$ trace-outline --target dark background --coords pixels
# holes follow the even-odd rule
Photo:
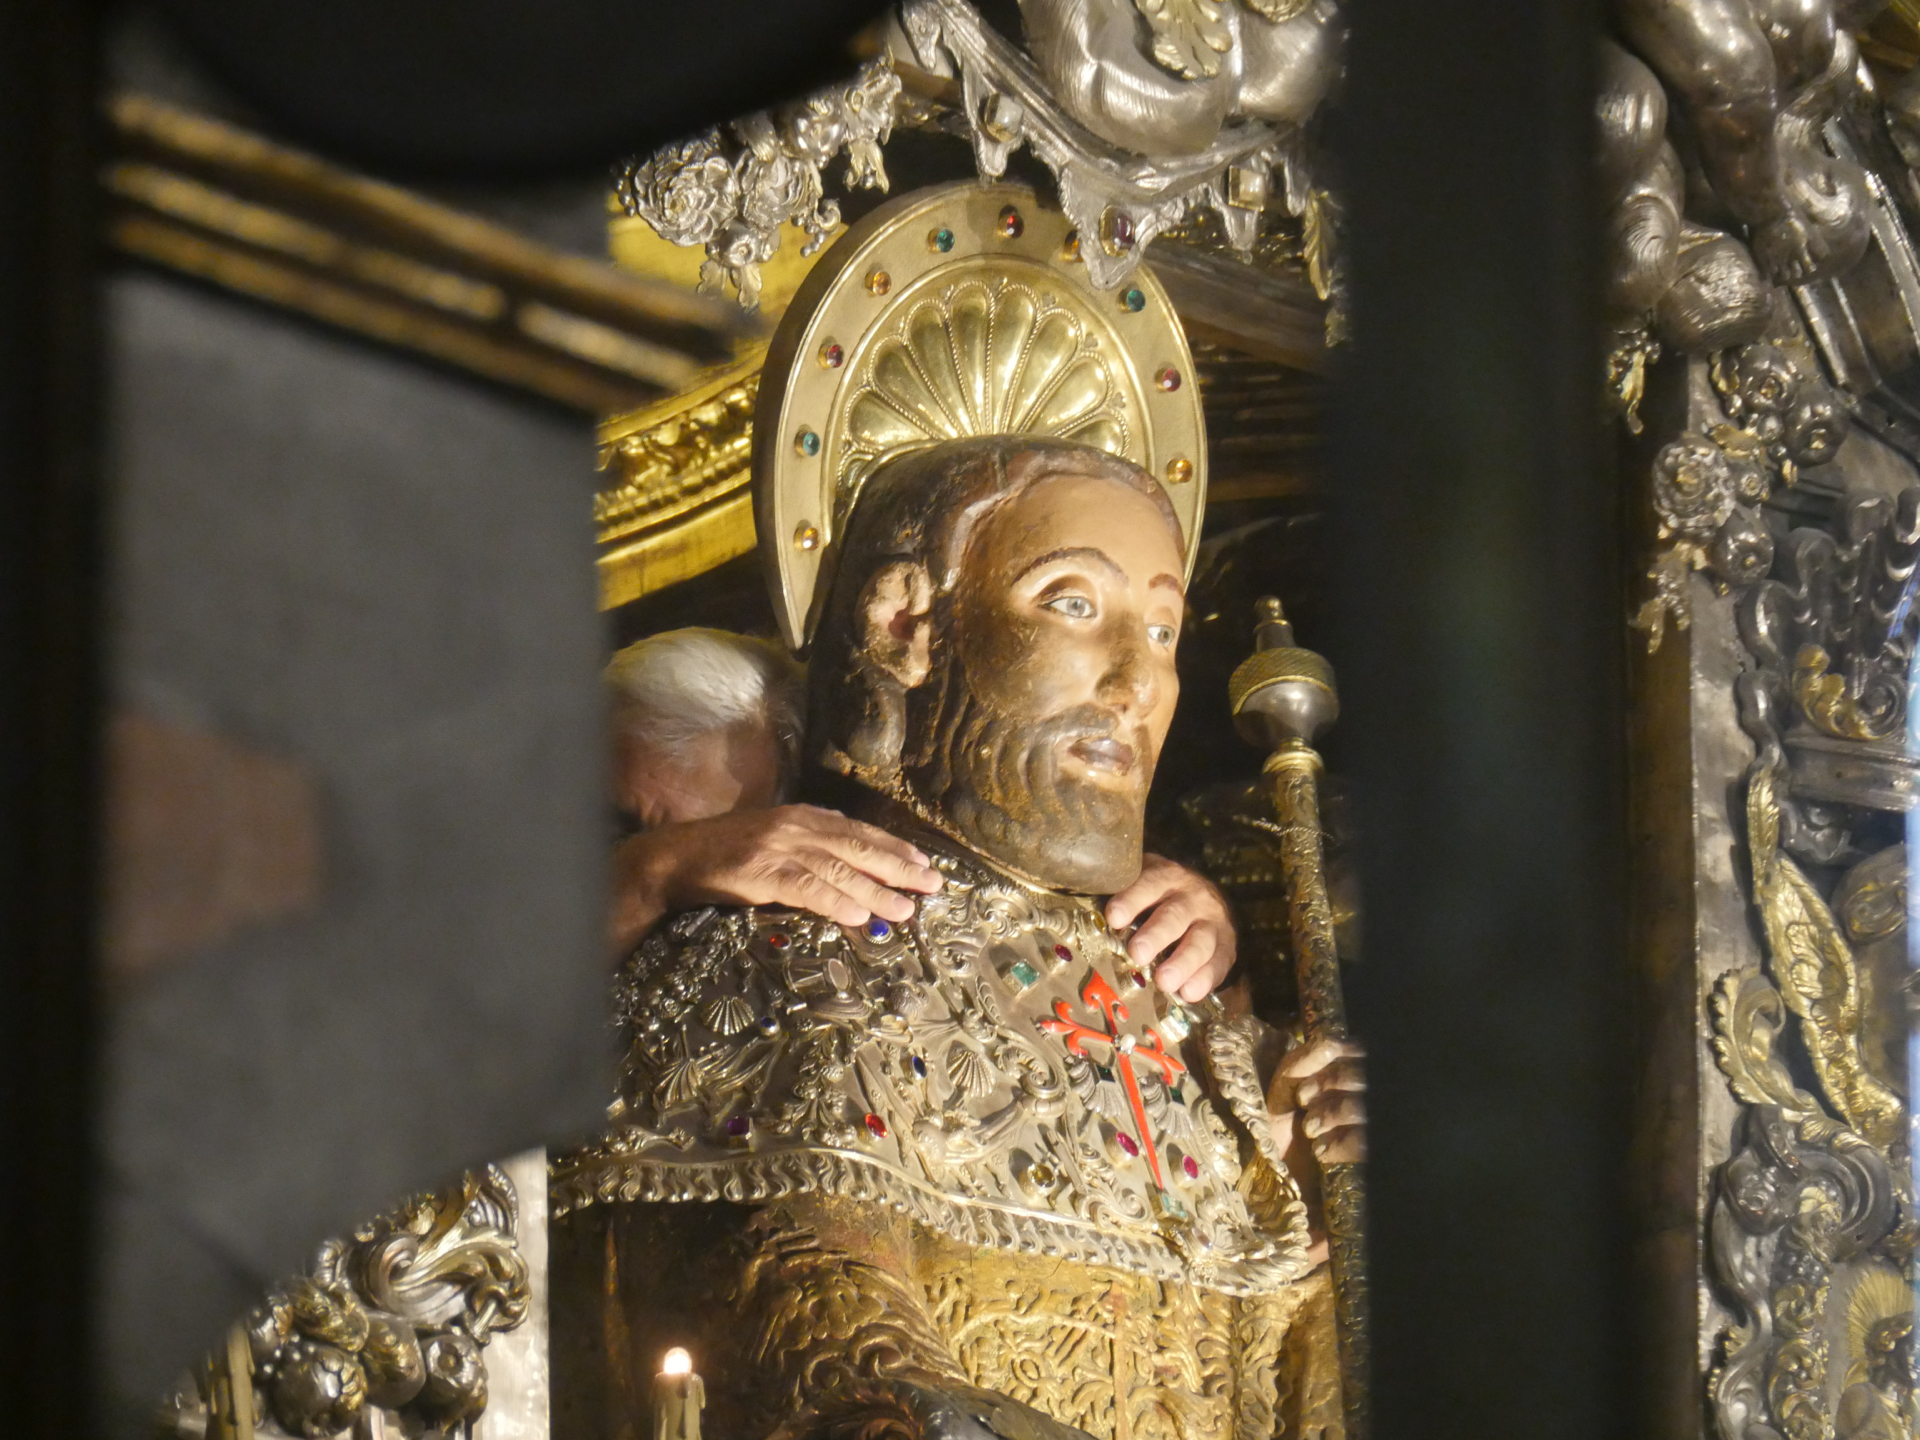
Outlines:
[[[1335,135],[1347,199],[1355,343],[1336,384],[1327,569],[1335,584],[1344,761],[1367,821],[1359,850],[1368,903],[1368,961],[1353,977],[1352,1009],[1372,1054],[1376,1412],[1382,1437],[1623,1435],[1632,1401],[1622,1342],[1623,1073],[1620,663],[1625,636],[1616,502],[1601,455],[1587,138],[1595,13],[1569,0],[1513,8],[1463,0],[1372,0],[1352,6],[1352,56]],[[13,0],[0,8],[0,964],[4,1321],[5,1405],[12,1434],[66,1438],[95,1431],[100,1378],[89,1271],[95,1257],[94,1123],[101,1008],[92,966],[102,633],[101,344],[93,176],[104,12],[77,0]],[[160,11],[207,72],[286,135],[376,171],[471,183],[588,175],[617,157],[795,94],[847,70],[847,41],[876,7],[819,0],[693,5],[344,0],[322,7],[172,0]]]

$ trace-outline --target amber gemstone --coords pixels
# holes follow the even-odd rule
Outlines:
[[[1166,472],[1168,481],[1174,484],[1185,484],[1193,478],[1194,470],[1192,463],[1184,458],[1176,458],[1168,463]]]
[[[803,521],[795,529],[794,542],[796,547],[804,551],[810,551],[818,547],[820,536],[817,528],[812,523]]]
[[[872,295],[883,296],[889,292],[891,285],[891,278],[887,271],[876,269],[868,275],[866,285]]]

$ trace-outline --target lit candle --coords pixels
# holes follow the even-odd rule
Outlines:
[[[693,1372],[691,1358],[687,1350],[677,1347],[668,1351],[654,1383],[654,1440],[701,1440],[700,1415],[705,1403],[704,1386],[700,1376]]]

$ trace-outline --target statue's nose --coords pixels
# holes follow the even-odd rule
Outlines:
[[[1159,682],[1142,636],[1129,635],[1118,641],[1111,665],[1101,685],[1101,699],[1115,708],[1141,715],[1152,710],[1158,698]]]

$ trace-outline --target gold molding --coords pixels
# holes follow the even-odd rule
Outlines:
[[[690,578],[753,549],[755,538],[750,487],[751,420],[766,350],[761,345],[736,364],[711,372],[680,395],[605,421],[600,429],[599,467],[606,477],[594,500],[601,608],[610,609]]]
[[[138,95],[122,94],[107,105],[117,151],[101,177],[110,200],[106,230],[113,246],[128,255],[598,416],[623,411],[694,382],[705,367],[724,361],[766,326],[724,301],[541,244],[500,226],[274,143],[237,127]]]

